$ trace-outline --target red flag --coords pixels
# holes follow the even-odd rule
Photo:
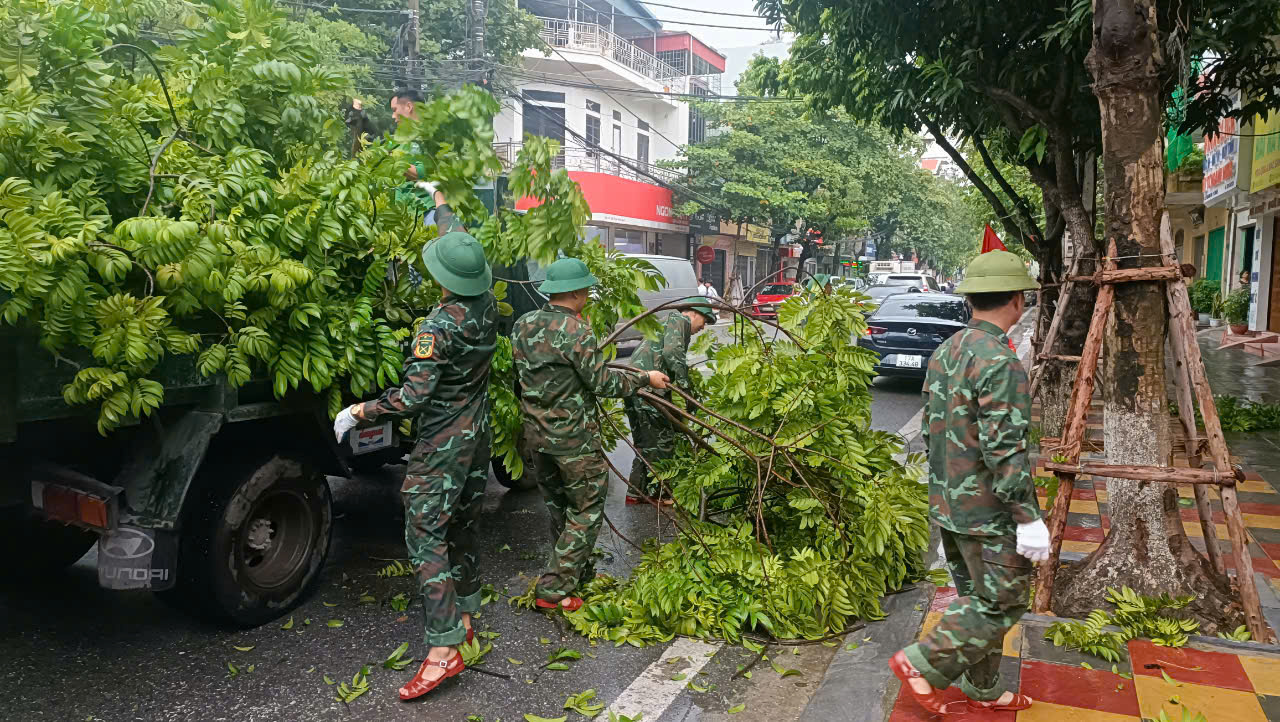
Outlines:
[[[984,231],[981,253],[985,253],[994,250],[1008,251],[998,237],[992,228],[987,224]]]

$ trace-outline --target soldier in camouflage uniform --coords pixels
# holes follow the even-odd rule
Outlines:
[[[1031,698],[1001,689],[998,670],[1005,635],[1026,611],[1032,561],[1042,561],[1048,557],[1049,535],[1041,517],[1032,479],[1027,437],[1031,406],[1027,376],[1005,335],[1024,312],[1023,290],[1039,288],[1014,253],[992,250],[971,263],[958,292],[966,295],[974,312],[970,325],[943,343],[930,357],[924,389],[922,433],[928,452],[931,518],[939,528],[946,560],[958,593],[935,629],[918,642],[895,654],[889,665],[923,706],[935,713],[1021,710],[1031,706]],[[968,699],[963,710],[944,709],[937,693],[957,681]]]
[[[695,306],[682,312],[671,312],[666,318],[661,336],[655,340],[644,340],[631,355],[630,365],[641,370],[658,370],[666,374],[674,385],[687,389],[689,385],[689,374],[687,356],[690,339],[707,325],[716,323],[717,317],[715,312],[702,295],[684,300]],[[642,502],[639,492],[652,499],[659,498],[661,490],[657,482],[652,479],[644,459],[651,461],[669,456],[673,453],[678,437],[676,430],[664,415],[650,403],[632,396],[624,401],[631,432],[632,441],[640,453],[632,462],[626,504],[633,504]],[[668,505],[674,502],[664,498],[661,503]],[[668,393],[660,395],[670,398]]]
[[[579,315],[588,300],[588,289],[598,282],[581,260],[568,258],[553,262],[539,291],[550,296],[550,303],[517,319],[512,332],[513,357],[518,372],[525,423],[524,445],[550,513],[553,545],[550,570],[537,580],[537,605],[542,608],[578,609],[583,601],[572,593],[595,575],[590,556],[601,524],[608,483],[608,468],[598,436],[595,397],[630,397],[647,386],[665,389],[669,378],[658,371],[625,371],[608,368],[588,323]]]
[[[495,350],[498,314],[496,301],[491,291],[492,276],[481,245],[465,232],[440,193],[430,188],[438,205],[436,211],[441,237],[423,250],[424,265],[444,290],[441,302],[419,326],[406,361],[402,386],[387,390],[379,399],[345,408],[334,422],[338,438],[355,425],[413,417],[417,436],[401,489],[406,509],[406,543],[423,598],[426,644],[432,648],[414,678],[399,691],[405,701],[422,695],[465,668],[456,647],[472,637],[469,616],[479,610],[481,593],[476,571],[477,518],[488,476],[491,434],[487,391],[491,359]]]

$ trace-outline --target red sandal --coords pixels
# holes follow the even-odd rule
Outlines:
[[[1034,701],[1028,696],[1018,693],[1014,693],[1010,703],[1002,705],[997,704],[995,701],[983,701],[967,700],[967,711],[973,713],[995,711],[1021,711],[1030,708]]]
[[[420,666],[419,670],[411,680],[399,689],[399,696],[401,700],[406,701],[420,697],[432,691],[447,679],[457,675],[466,668],[460,653],[455,652],[453,656],[446,660],[436,661],[425,659]],[[444,670],[444,674],[436,680],[428,680],[424,678],[424,674],[428,669],[438,667]]]
[[[929,692],[924,694],[916,692],[910,683],[911,679],[924,677],[910,662],[903,651],[899,650],[891,658],[888,665],[893,674],[901,680],[903,690],[911,694],[922,707],[933,714],[945,714],[944,705],[941,696],[941,690],[934,688]]]
[[[566,597],[554,602],[538,599],[535,602],[536,607],[543,609],[560,609],[564,611],[575,611],[581,608],[584,602],[581,598],[575,597]],[[566,599],[570,600],[568,604],[561,604]]]

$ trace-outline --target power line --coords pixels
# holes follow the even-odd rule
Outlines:
[[[718,24],[693,22],[680,20],[665,19],[619,13],[605,13],[594,10],[589,10],[598,17],[618,17],[642,20],[652,22],[676,24],[711,28],[759,31],[774,33],[778,31],[775,27],[734,26]],[[555,3],[544,0],[545,4],[561,5],[566,8],[575,8],[568,3]],[[764,17],[757,16],[747,16],[751,17],[760,17],[763,21]]]
[[[737,17],[754,18],[762,18],[762,16],[755,14],[734,13],[730,12],[706,10],[691,8],[682,6],[659,3],[646,0],[640,0],[641,3],[645,5],[675,9],[687,12],[716,15]]]
[[[590,83],[594,82],[591,78],[575,64],[566,57],[561,51],[550,44],[539,36],[544,45],[553,51],[565,62],[579,74],[581,75]],[[625,110],[638,120],[645,120],[621,102],[607,91],[603,91],[617,106]],[[668,142],[672,147],[679,148],[682,144],[675,142],[667,136],[654,128],[653,132]]]
[[[382,9],[362,8],[331,5],[324,5],[313,3],[302,2],[298,0],[276,0],[279,4],[298,7],[328,11],[386,14],[408,15],[410,11],[403,9]]]
[[[690,93],[683,93],[672,91],[654,91],[632,88],[605,86],[593,82],[589,83],[562,80],[561,78],[576,77],[570,75],[522,69],[518,66],[498,65],[497,67],[528,80],[538,80],[549,84],[616,92],[624,94],[647,96],[657,95],[669,97],[702,100],[748,101],[782,103],[801,103],[802,99],[785,98],[773,96],[752,96]]]
[[[628,168],[638,175],[642,175],[650,179],[656,184],[669,190],[677,191],[689,196],[707,208],[723,213],[727,216],[731,216],[732,212],[726,209],[717,207],[715,202],[690,189],[679,186],[629,163],[630,159],[607,150],[571,128],[557,116],[548,111],[551,109],[513,94],[514,98],[541,112],[543,116],[583,143],[601,153],[614,159],[621,165]]]

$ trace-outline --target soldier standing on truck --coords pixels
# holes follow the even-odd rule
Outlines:
[[[1016,255],[1005,251],[991,251],[974,259],[957,291],[966,296],[974,312],[968,327],[941,344],[930,359],[925,382],[922,433],[928,452],[931,519],[939,528],[946,560],[958,593],[933,632],[891,657],[890,668],[923,707],[934,713],[1017,711],[1031,706],[1030,697],[1001,689],[999,672],[1004,636],[1026,611],[1031,564],[1048,558],[1050,540],[1033,487],[1027,436],[1031,407],[1028,378],[1005,336],[1025,310],[1024,290],[1039,288]],[[940,692],[956,681],[968,699],[963,703],[942,704]],[[946,710],[947,705],[968,708]]]
[[[385,391],[379,399],[349,407],[338,414],[333,427],[339,440],[356,425],[407,417],[415,418],[417,435],[401,490],[406,509],[405,532],[408,554],[423,595],[425,641],[431,650],[413,678],[398,691],[402,700],[418,698],[466,668],[456,647],[473,637],[470,616],[480,610],[481,592],[476,570],[477,518],[488,477],[491,435],[487,389],[497,333],[497,303],[491,291],[492,275],[481,245],[461,228],[441,193],[428,183],[436,202],[441,238],[423,248],[422,259],[429,273],[443,289],[443,298],[420,325],[405,363],[402,386]]]
[[[657,340],[645,340],[632,354],[629,365],[644,371],[656,370],[665,373],[673,385],[689,389],[689,374],[687,356],[690,339],[708,325],[716,323],[717,315],[703,295],[686,299],[684,303],[695,304],[682,312],[672,312],[666,318],[662,334]],[[639,504],[642,500],[640,493],[651,499],[659,499],[661,490],[659,484],[652,478],[645,461],[668,457],[673,453],[678,436],[676,430],[661,412],[643,399],[629,397],[624,402],[634,444],[639,453],[633,461],[629,481],[629,490],[626,496],[626,504]],[[665,506],[674,502],[669,498],[659,501]]]
[[[521,388],[521,404],[525,420],[525,449],[551,515],[551,535],[555,541],[549,570],[536,581],[537,607],[570,611],[580,608],[583,600],[572,593],[595,576],[590,556],[602,521],[603,508],[608,488],[608,466],[601,447],[594,406],[596,397],[630,397],[646,386],[665,389],[670,379],[659,371],[620,370],[608,369],[589,325],[580,315],[587,301],[589,289],[598,282],[581,260],[566,257],[553,263],[538,290],[551,298],[548,304],[517,319],[512,332],[513,354]]]

